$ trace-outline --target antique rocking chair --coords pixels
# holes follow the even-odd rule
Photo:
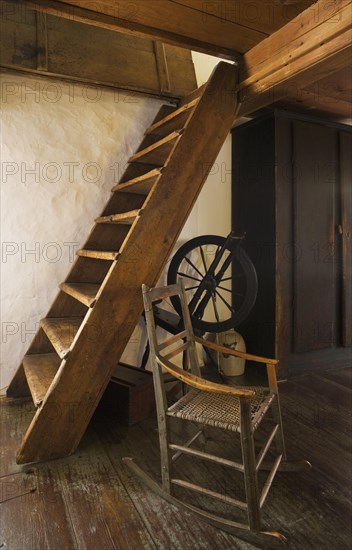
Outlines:
[[[161,486],[149,476],[128,456],[123,461],[152,489],[171,503],[196,513],[203,519],[224,530],[254,542],[253,538],[264,547],[287,547],[287,541],[283,535],[275,531],[262,531],[261,510],[277,471],[282,470],[290,471],[310,468],[310,464],[305,461],[295,463],[287,462],[285,448],[276,375],[276,360],[250,355],[215,344],[194,336],[184,287],[182,283],[151,289],[143,284],[143,295],[150,347],[153,363],[153,374],[157,411],[161,459]],[[210,382],[202,378],[195,342],[221,352],[235,355],[251,361],[266,364],[268,387],[240,387]],[[182,472],[186,474],[182,480],[175,476],[174,462],[182,456],[200,459],[217,464],[215,475],[220,467],[237,471],[243,488],[244,500],[225,495],[223,489],[219,492],[188,481],[194,466]],[[177,296],[181,299],[184,330],[159,343],[152,303],[168,300],[172,296]],[[199,425],[211,430],[218,429],[239,437],[240,460],[223,458],[203,449],[198,444],[205,429],[199,430]],[[198,426],[195,435],[187,435],[188,440],[181,445],[171,441],[170,421],[173,417],[185,421],[188,427]],[[168,406],[163,375],[165,371],[183,383],[185,390],[177,402]],[[201,505],[176,496],[176,491],[191,492],[202,501],[209,499],[223,507],[229,506],[231,510],[230,518]],[[265,440],[256,454],[254,438],[265,416],[269,416],[272,423],[269,431],[264,432]],[[177,366],[174,361],[177,354],[186,354],[189,371]],[[269,471],[261,491],[258,481],[259,469]],[[237,508],[244,517],[244,521],[233,520],[232,508]],[[230,482],[226,477],[225,487],[230,489]],[[222,437],[216,448],[222,450]],[[275,454],[270,449],[274,442]]]

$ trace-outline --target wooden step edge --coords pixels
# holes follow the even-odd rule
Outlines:
[[[159,121],[149,126],[145,132],[145,135],[153,134],[154,131],[158,129],[182,115],[187,111],[194,108],[199,101],[199,97],[194,99],[188,103],[184,104],[179,108]]]
[[[146,148],[142,149],[142,150],[137,152],[129,158],[128,162],[131,163],[155,151],[159,148],[177,139],[177,138],[181,136],[182,132],[183,131],[176,131],[178,132],[173,132],[167,136],[159,140],[153,144]]]
[[[111,251],[104,251],[94,250],[82,249],[77,251],[77,256],[93,259],[108,261],[116,261],[120,254],[119,252]]]
[[[140,216],[142,211],[141,209],[137,210],[134,210],[127,212],[105,216],[98,217],[94,222],[99,223],[132,224],[136,218]]]
[[[40,407],[44,399],[61,364],[61,360],[55,352],[50,354],[32,355],[26,355],[23,360],[23,366],[28,384],[32,397],[34,403],[36,407]]]
[[[96,296],[99,290],[100,286],[99,284],[83,283],[64,283],[59,284],[60,289],[67,294],[71,296],[90,308],[94,307],[96,300]]]
[[[80,317],[73,317],[71,318],[45,318],[40,321],[40,326],[44,331],[58,355],[62,359],[66,358],[70,350],[71,345],[84,319]]]
[[[138,184],[142,184],[147,186],[150,182],[151,185],[155,179],[161,175],[162,169],[156,168],[140,176],[134,178],[125,182],[121,182],[114,186],[111,190],[113,192],[127,191],[131,188],[138,186]]]

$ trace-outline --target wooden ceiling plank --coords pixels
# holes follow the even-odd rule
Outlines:
[[[326,98],[326,101],[337,102],[344,101],[342,102],[351,103],[352,93],[352,65],[330,74],[324,78],[319,80],[308,86],[303,91],[306,93],[313,94],[319,97]]]
[[[103,13],[122,20],[147,26],[156,32],[160,30],[181,36],[186,39],[191,38],[214,45],[220,46],[235,51],[238,44],[242,47],[241,54],[265,38],[267,34],[250,27],[250,25],[243,25],[240,17],[234,20],[226,19],[226,14],[232,12],[233,1],[229,4],[222,4],[229,7],[222,16],[213,15],[212,9],[208,10],[209,4],[212,8],[215,3],[206,1],[190,6],[174,0],[125,0],[96,0],[90,3],[85,0],[59,0],[60,2],[94,10],[99,13]]]
[[[351,104],[344,102],[335,102],[333,103],[325,101],[324,98],[316,98],[307,96],[303,93],[300,99],[293,97],[287,97],[284,101],[280,101],[275,104],[276,108],[310,115],[328,120],[345,124],[351,124],[352,121],[351,116]]]
[[[229,21],[240,24],[252,30],[256,30],[269,35],[287,23],[310,5],[317,0],[290,0],[290,2],[280,2],[277,0],[218,0],[214,1],[196,0],[170,0],[180,5],[187,6],[202,12],[205,19],[211,16],[216,17],[223,21]]]
[[[335,11],[329,13],[328,18],[324,12],[322,18],[312,19],[310,8],[298,16],[297,20],[292,21],[269,37],[263,43],[261,51],[256,47],[251,51],[244,55],[240,71],[238,116],[244,116],[273,103],[292,93],[292,87],[303,88],[350,64],[352,53],[351,6],[352,1],[342,0],[334,3]],[[294,39],[290,40],[292,28],[297,32],[297,28],[301,29]],[[325,0],[318,0],[316,7],[324,6]]]

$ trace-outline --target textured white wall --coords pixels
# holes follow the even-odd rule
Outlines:
[[[232,167],[231,158],[231,136],[229,135],[222,148],[188,220],[180,236],[180,241],[185,241],[198,235],[207,234],[216,234],[225,236],[230,232],[231,226],[231,171]],[[192,52],[198,85],[200,86],[208,80],[214,68],[221,59],[196,52]]]
[[[25,353],[41,318],[45,316],[57,292],[59,283],[64,280],[75,258],[75,251],[84,243],[96,217],[108,199],[112,185],[122,174],[126,161],[140,143],[144,130],[154,117],[161,103],[157,100],[91,87],[17,75],[2,74],[0,83],[2,96],[1,139],[1,353],[0,388],[5,388]],[[225,144],[180,237],[180,243],[203,233],[227,234],[230,230],[231,164],[230,139]],[[206,81],[218,59],[195,53],[194,60],[199,85]],[[140,339],[141,331],[137,329],[124,357],[125,362],[138,363],[141,353]]]
[[[122,172],[126,161],[140,143],[145,129],[153,119],[162,102],[153,99],[68,83],[8,74],[1,74],[2,103],[1,138],[1,231],[2,250],[1,261],[1,369],[0,388],[5,388],[29,345],[38,322],[46,313],[58,290],[58,284],[65,279],[75,257],[75,251],[84,243],[96,217],[101,211],[109,196],[111,187]]]

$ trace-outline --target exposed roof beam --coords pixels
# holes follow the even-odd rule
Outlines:
[[[351,64],[352,54],[352,41],[351,20],[352,0],[319,0],[271,35],[261,40],[259,44],[243,48],[244,56],[239,56],[232,48],[235,29],[240,33],[240,40],[246,40],[246,28],[234,21],[220,19],[208,11],[205,18],[200,9],[193,9],[189,6],[207,6],[211,3],[195,0],[158,0],[120,0],[116,2],[112,0],[96,0],[92,3],[85,0],[7,0],[15,3],[69,19],[137,36],[146,37],[208,53],[236,59],[240,64],[238,116],[244,116],[287,97],[297,96],[305,87]],[[89,10],[81,6],[90,7],[98,11]]]
[[[331,3],[323,0],[317,2],[245,54],[241,63],[239,82],[239,101],[238,116],[244,116],[269,105],[289,95],[295,90],[301,90],[310,84],[350,64],[352,59],[351,0],[337,0]]]
[[[97,0],[91,3],[84,0],[6,0],[10,3],[27,7],[59,17],[103,28],[159,41],[232,60],[237,60],[242,56],[236,51],[235,43],[241,43],[246,50],[264,38],[267,34],[254,30],[248,31],[247,27],[238,23],[217,17],[206,11],[207,2],[204,3],[204,10],[191,8],[187,6],[180,5],[172,0],[120,0],[116,2],[112,0]]]

